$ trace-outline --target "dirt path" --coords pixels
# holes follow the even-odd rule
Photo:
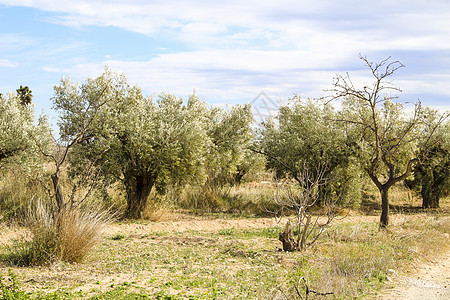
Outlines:
[[[441,299],[445,300],[450,299],[450,250],[445,255],[432,261],[431,263],[424,264],[419,266],[414,270],[404,275],[393,274],[392,278],[393,280],[391,284],[392,288],[385,290],[377,299],[381,300],[396,299],[426,299],[428,300]]]

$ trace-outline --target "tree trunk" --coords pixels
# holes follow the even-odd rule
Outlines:
[[[307,215],[306,218],[306,222],[304,226],[303,227],[303,231],[302,233],[299,227],[299,238],[301,233],[300,243],[299,241],[298,245],[299,243],[298,247],[301,249],[299,250],[304,250],[306,247],[306,241],[309,227],[311,219],[311,215]]]
[[[440,191],[438,187],[433,191],[424,191],[424,187],[422,187],[422,191],[421,193],[423,201],[422,206],[422,208],[439,208],[439,193]]]
[[[295,240],[293,231],[289,221],[286,224],[285,229],[284,231],[279,233],[279,240],[282,242],[283,246],[283,251],[287,251],[291,252],[292,251],[296,251],[298,248],[298,244]]]
[[[125,181],[127,193],[127,208],[124,218],[137,219],[141,218],[144,211],[146,207],[148,198],[151,191],[153,187],[155,181],[152,175],[146,174],[138,174],[140,175],[130,176]]]
[[[380,228],[385,228],[388,226],[389,222],[389,206],[388,193],[389,187],[387,186],[382,186],[380,189],[381,198],[382,204],[382,210],[380,220]]]
[[[60,184],[59,179],[58,173],[56,173],[51,175],[53,186],[55,193],[55,197],[58,209],[58,212],[61,212],[63,208],[64,203],[64,199],[62,191],[62,188]]]
[[[442,179],[443,178],[439,176],[439,172],[432,170],[426,173],[422,179],[422,185],[421,194],[423,202],[422,203],[422,208],[439,208],[439,198],[442,192],[443,187],[444,183]]]

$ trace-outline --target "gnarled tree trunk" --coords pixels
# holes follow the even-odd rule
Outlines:
[[[127,194],[127,209],[124,217],[126,218],[137,219],[141,218],[144,211],[146,207],[148,198],[153,187],[155,182],[155,178],[151,174],[145,173],[130,175],[129,173],[125,181],[126,188]]]
[[[422,187],[421,194],[423,200],[422,204],[422,208],[439,208],[439,197],[441,192],[441,188],[440,186],[436,184],[432,184],[431,186],[427,185],[423,185]]]

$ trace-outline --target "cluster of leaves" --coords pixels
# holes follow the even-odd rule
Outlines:
[[[45,117],[39,118],[38,122],[35,121],[33,105],[24,105],[19,94],[9,93],[5,96],[1,95],[0,100],[0,169],[9,166],[22,166],[24,170],[31,171],[37,164],[37,154],[35,147],[34,139],[45,139],[49,129],[48,123]]]
[[[353,154],[355,150],[354,144],[343,123],[335,122],[338,114],[331,105],[322,105],[312,100],[302,101],[297,95],[285,106],[281,107],[275,120],[269,120],[263,124],[259,137],[260,152],[267,156],[268,167],[275,170],[279,179],[287,175],[301,184],[301,172],[306,169],[311,173],[311,180],[315,180],[319,174],[316,172],[319,165],[326,165],[326,170],[323,176],[328,181],[326,185],[322,185],[321,198],[328,197],[332,195],[338,196],[346,204],[359,198],[356,193],[360,190],[354,187],[360,185],[362,173],[358,167],[359,163]]]
[[[60,114],[59,125],[62,138],[68,141],[81,132],[83,133],[74,145],[70,158],[71,171],[73,175],[79,174],[88,166],[92,166],[96,173],[107,185],[116,182],[121,182],[127,197],[127,217],[139,218],[145,208],[148,197],[154,187],[158,192],[164,193],[168,185],[201,184],[207,182],[208,186],[221,185],[233,177],[244,158],[244,151],[250,141],[252,116],[250,105],[235,106],[230,109],[210,108],[194,94],[186,101],[173,95],[164,93],[154,97],[145,97],[139,87],[130,85],[124,75],[118,75],[107,69],[98,78],[90,79],[80,85],[66,78],[55,88],[54,107]]]
[[[428,154],[422,161],[413,168],[414,180],[408,180],[407,183],[410,187],[420,191],[423,201],[423,208],[439,208],[439,199],[450,194],[450,122],[448,122],[438,130],[435,140],[436,140],[434,146],[429,149]]]

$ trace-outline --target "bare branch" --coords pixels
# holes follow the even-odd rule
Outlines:
[[[275,200],[278,205],[295,216],[288,219],[284,232],[280,233],[280,240],[283,244],[283,249],[287,251],[302,250],[316,242],[320,236],[330,224],[338,212],[337,208],[334,204],[340,198],[323,198],[323,187],[330,181],[325,176],[327,169],[326,165],[323,163],[316,168],[315,172],[311,172],[305,165],[302,171],[298,173],[298,186],[294,187],[289,184],[283,187],[277,184],[277,191]],[[325,207],[322,212],[313,210],[313,207],[320,201]],[[294,235],[290,226],[291,220],[297,230],[297,236],[294,240]],[[327,220],[321,223],[318,219],[325,215]]]

